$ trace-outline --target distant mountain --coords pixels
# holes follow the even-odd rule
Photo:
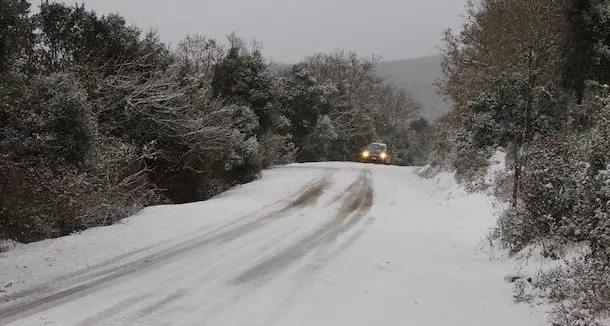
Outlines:
[[[421,113],[422,116],[430,120],[434,120],[442,114],[448,112],[451,106],[450,102],[445,102],[441,96],[437,93],[437,87],[432,84],[442,76],[441,63],[442,59],[440,55],[412,59],[383,62],[379,63],[377,69],[379,76],[384,78],[389,82],[395,84],[397,87],[405,89],[411,93],[416,101],[423,105]]]

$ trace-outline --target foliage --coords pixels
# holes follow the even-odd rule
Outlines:
[[[95,156],[98,160],[97,164],[82,168],[66,165],[60,165],[43,157],[15,160],[4,154],[0,159],[0,178],[3,182],[0,188],[0,229],[3,237],[22,242],[27,242],[67,235],[73,232],[100,225],[108,225],[153,203],[158,203],[160,199],[154,187],[147,179],[136,149],[117,142],[108,142],[100,146],[99,153]]]
[[[594,80],[605,84],[610,83],[610,59],[608,55],[608,47],[610,43],[607,32],[610,27],[609,22],[610,12],[606,0],[566,0],[565,18],[568,25],[562,49],[565,60],[561,68],[563,86],[576,94],[578,104],[584,100],[587,80]]]
[[[424,118],[420,118],[412,121],[408,126],[406,132],[397,132],[395,138],[403,139],[404,143],[391,142],[394,149],[393,154],[396,158],[399,165],[410,165],[423,166],[428,162],[433,143],[433,136],[434,130],[432,125]],[[401,134],[406,136],[401,136]]]
[[[27,60],[33,49],[34,33],[34,25],[29,18],[30,10],[30,3],[26,0],[0,0],[0,76],[10,71],[22,71],[26,67]]]
[[[270,110],[272,80],[266,65],[262,57],[260,50],[256,48],[250,50],[239,44],[232,44],[225,57],[214,66],[214,72],[213,79],[211,83],[214,97],[221,97],[234,104],[246,106],[252,109],[259,119],[259,134],[269,131],[272,127],[272,119],[273,114]]]
[[[0,150],[14,157],[25,157],[40,156],[53,160],[75,164],[84,161],[97,135],[97,129],[96,120],[86,94],[79,83],[75,81],[74,76],[67,74],[53,74],[48,77],[44,76],[37,76],[28,81],[21,80],[20,86],[10,85],[4,88],[4,102],[1,108],[3,116],[7,117],[2,122],[1,128],[3,136],[0,141]]]
[[[529,190],[520,197],[519,214],[509,211],[501,227],[505,234],[517,233],[523,235],[520,241],[506,240],[517,250],[535,240],[550,237],[561,239],[565,241],[589,241],[594,255],[601,258],[607,256],[609,247],[607,226],[610,221],[608,217],[608,204],[610,197],[608,191],[608,169],[610,162],[608,137],[610,130],[607,122],[608,114],[607,99],[598,99],[597,124],[592,128],[586,131],[569,135],[554,135],[538,142],[528,153],[524,178],[524,188]],[[525,220],[528,224],[521,224],[520,220]]]

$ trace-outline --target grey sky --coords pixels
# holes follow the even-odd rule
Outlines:
[[[384,61],[417,57],[436,53],[442,30],[447,27],[459,28],[465,0],[178,0],[78,0],[99,13],[119,12],[131,22],[143,28],[157,28],[164,41],[175,44],[187,33],[197,33],[220,39],[233,30],[244,39],[255,38],[263,44],[265,55],[279,62],[295,62],[307,55],[316,52],[328,52],[336,49],[351,50],[366,56],[373,54],[380,55]]]

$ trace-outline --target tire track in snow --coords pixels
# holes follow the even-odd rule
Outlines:
[[[223,261],[215,259],[211,259],[213,264],[205,264],[205,271],[197,273],[197,277],[189,281],[190,283],[200,285],[189,289],[189,293],[201,291],[200,289],[205,287],[211,281],[226,277],[226,273],[222,272]],[[318,186],[312,187],[305,191],[286,207],[290,206],[289,211],[299,212],[303,207],[314,205],[328,188],[333,184],[325,181],[320,183]],[[187,305],[176,305],[173,310],[178,311],[180,315],[185,315],[198,312],[203,308],[210,307],[219,307],[229,300],[235,299],[229,295],[229,297],[200,301],[197,299],[195,306],[190,298]],[[282,233],[268,230],[269,235],[264,237],[267,243],[266,247],[273,248],[283,241],[282,240],[287,239],[299,229],[298,225],[287,225],[278,230]],[[253,240],[241,243],[235,248],[223,248],[222,252],[215,253],[216,256],[223,258],[235,255],[236,251],[240,251],[245,248],[251,248],[252,244],[260,244],[261,239],[251,239]],[[192,264],[177,275],[172,275],[172,280],[181,274],[188,274],[190,270],[195,269],[204,261],[199,261]],[[210,288],[206,288],[203,292],[209,292]],[[150,322],[150,317],[145,319]],[[210,309],[214,312],[218,309]],[[162,324],[163,325],[169,325],[172,323]],[[206,260],[210,258],[206,256]],[[132,317],[125,317],[129,319]]]
[[[290,293],[288,293],[272,312],[271,311],[260,325],[270,325],[275,324],[277,320],[288,307],[291,301],[307,283],[311,280],[313,276],[320,272],[326,264],[339,256],[346,250],[358,241],[365,234],[367,230],[376,220],[376,216],[368,214],[372,206],[374,199],[374,189],[370,179],[366,181],[370,183],[364,190],[365,201],[363,204],[365,208],[359,211],[346,223],[341,225],[336,231],[331,233],[326,239],[325,243],[318,247],[318,252],[314,261],[305,266],[294,275],[294,279],[298,280]],[[338,243],[338,246],[331,250],[328,247],[341,235],[348,233],[357,224],[363,220],[367,214],[362,227]],[[343,203],[342,207],[339,211],[339,214],[350,211],[354,204],[348,198]],[[347,188],[344,195],[354,190],[348,189]],[[389,204],[396,202],[396,198],[393,198]]]
[[[127,320],[129,325],[148,325],[157,322],[161,321],[161,317],[162,318],[169,314],[168,312],[172,303],[184,297],[188,294],[188,290],[184,289],[180,289],[158,301],[154,302],[139,310],[133,314],[123,318],[123,320]]]
[[[366,174],[371,172],[364,169],[362,170],[361,170],[358,177],[342,191],[340,192],[331,199],[325,206],[325,208],[328,208],[334,205],[339,201],[343,199],[348,193],[353,192],[355,188],[359,186],[362,182],[364,177],[365,178],[366,178]]]
[[[106,309],[82,321],[74,326],[96,326],[117,314],[133,306],[151,296],[150,294],[145,295],[127,298],[126,300],[121,301]]]
[[[308,184],[295,195],[289,196],[255,212],[219,227],[196,238],[188,240],[168,248],[116,267],[100,270],[90,273],[79,274],[75,277],[66,277],[60,285],[46,284],[4,297],[5,301],[17,301],[13,304],[6,304],[0,308],[0,321],[7,323],[50,309],[90,293],[97,287],[173,259],[177,256],[215,243],[227,243],[265,225],[291,211],[316,203],[323,193],[331,184],[332,173],[326,171],[324,176]],[[231,227],[251,218],[272,207],[287,201],[289,200],[283,207],[239,226]],[[108,261],[104,266],[113,264]],[[41,293],[45,293],[41,295],[34,295]]]
[[[159,284],[175,284],[180,289],[169,295],[160,296],[162,299],[142,305],[142,301],[138,302],[139,309],[127,309],[137,305],[131,304],[123,309],[113,310],[115,314],[104,314],[105,318],[96,318],[92,317],[87,319],[86,326],[100,325],[171,325],[171,323],[163,324],[170,316],[182,313],[192,307],[194,301],[197,307],[205,306],[207,302],[201,302],[188,296],[195,292],[206,292],[210,281],[223,278],[224,274],[222,268],[227,259],[247,248],[251,248],[252,242],[247,241],[234,246],[228,247],[218,251],[214,251],[212,256],[201,257],[185,266],[181,264],[181,268],[176,273],[168,274],[166,278],[158,280]],[[274,238],[267,239],[270,245],[288,237],[292,233],[296,231],[296,227],[285,231]],[[89,319],[97,321],[97,323],[90,322]],[[74,326],[84,326],[79,323]],[[159,271],[162,276],[163,271]],[[150,294],[147,298],[152,297]]]
[[[336,240],[339,236],[352,228],[360,222],[373,205],[373,187],[370,175],[370,170],[362,170],[357,180],[346,188],[341,197],[345,198],[336,215],[333,219],[326,223],[309,235],[292,245],[275,254],[271,257],[258,263],[240,274],[230,281],[235,284],[243,284],[268,275],[274,272],[287,267],[321,245],[330,243]]]
[[[334,196],[331,203],[341,202],[336,209],[336,213],[331,216],[331,220],[297,242],[290,245],[279,252],[273,253],[269,256],[235,277],[229,278],[228,285],[239,286],[235,289],[218,287],[217,290],[225,289],[226,294],[207,303],[194,305],[181,311],[180,316],[175,322],[180,325],[214,324],[217,318],[221,317],[233,308],[238,309],[239,305],[244,304],[246,299],[253,296],[262,291],[267,283],[272,280],[272,274],[289,267],[312,251],[314,262],[297,269],[296,273],[290,277],[291,281],[283,295],[279,296],[278,305],[271,310],[269,317],[278,313],[281,306],[286,305],[299,290],[325,263],[337,256],[360,238],[364,234],[365,228],[341,241],[335,250],[329,251],[328,245],[332,244],[338,237],[360,224],[366,227],[372,224],[373,217],[369,217],[364,223],[360,223],[365,218],[372,207],[374,193],[371,175],[371,169],[361,169],[357,179],[340,192],[342,196]],[[253,320],[248,320],[247,324],[258,325],[266,325],[266,323],[258,323]],[[326,204],[321,207],[328,207],[333,206]],[[241,325],[247,321],[241,320]]]
[[[151,245],[118,256],[111,259],[107,260],[68,274],[55,278],[44,284],[41,284],[25,290],[0,297],[4,302],[13,301],[28,297],[42,292],[51,290],[54,284],[69,281],[75,281],[79,278],[100,270],[106,267],[114,264],[122,260],[135,256],[140,253],[144,252],[153,248],[156,245]]]
[[[360,229],[343,242],[338,248],[320,258],[314,263],[310,264],[299,271],[299,273],[294,277],[299,280],[297,284],[292,289],[264,320],[260,325],[274,325],[278,317],[280,317],[282,313],[288,309],[291,301],[315,274],[321,270],[327,262],[331,261],[356,242],[365,234],[366,229]]]
[[[335,196],[330,203],[342,200],[334,216],[326,223],[297,242],[257,263],[229,280],[229,285],[241,286],[235,291],[229,291],[224,298],[220,298],[210,305],[198,308],[185,313],[185,317],[180,324],[196,325],[201,317],[212,318],[220,316],[243,299],[255,295],[257,291],[263,291],[266,283],[272,280],[272,275],[290,266],[310,253],[318,249],[322,253],[316,253],[316,262],[299,269],[292,279],[297,280],[289,286],[288,291],[270,314],[273,315],[294,296],[324,263],[337,256],[345,249],[356,241],[365,233],[363,229],[355,235],[351,236],[335,250],[323,258],[320,257],[326,252],[324,247],[329,245],[341,235],[347,232],[358,224],[365,217],[372,207],[374,193],[370,169],[361,169],[360,173],[354,182],[349,185],[342,191],[340,196]],[[373,221],[367,221],[366,226],[370,225]],[[332,205],[324,205],[328,207]]]

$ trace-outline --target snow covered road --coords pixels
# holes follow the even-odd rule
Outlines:
[[[543,314],[523,305],[515,305],[511,297],[511,286],[502,280],[511,273],[511,261],[504,259],[490,259],[490,253],[482,249],[485,235],[494,222],[491,201],[483,195],[467,195],[447,179],[424,180],[417,176],[416,169],[351,163],[322,163],[318,164],[295,164],[265,171],[263,178],[205,202],[149,208],[117,225],[89,230],[76,235],[17,247],[0,257],[0,325],[258,325],[262,326],[283,325],[483,325],[487,326],[544,325]]]

